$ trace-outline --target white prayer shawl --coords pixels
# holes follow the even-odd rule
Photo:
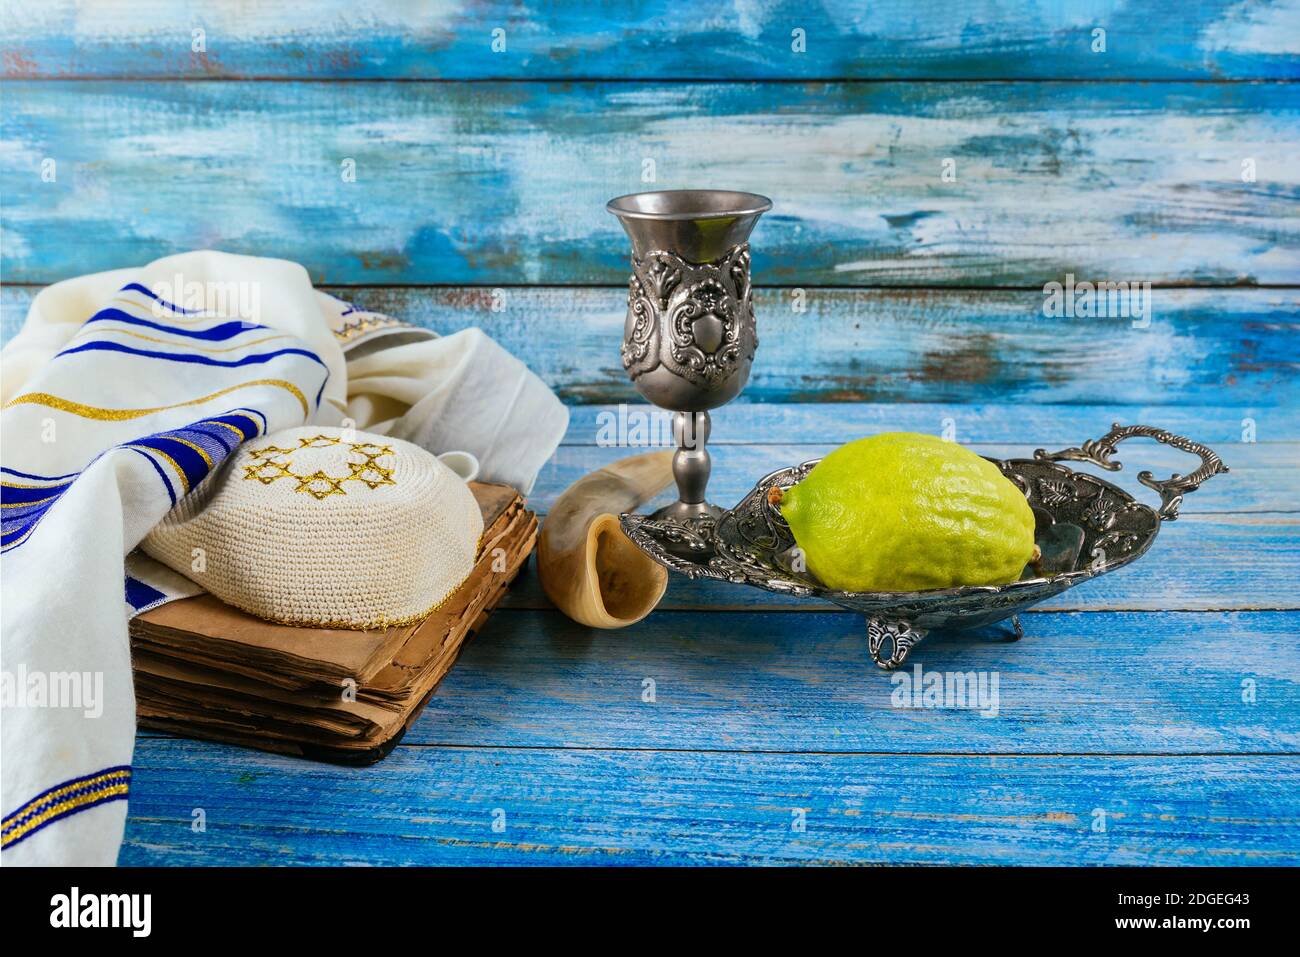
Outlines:
[[[460,449],[479,459],[482,480],[506,482],[527,492],[567,428],[567,410],[539,379],[482,333],[471,329],[444,338],[315,292],[303,267],[286,261],[200,251],[162,259],[141,268],[92,275],[52,285],[34,298],[25,325],[0,355],[0,503],[3,507],[0,607],[0,747],[4,864],[113,864],[123,835],[135,732],[135,712],[127,624],[130,615],[200,590],[192,582],[131,550],[178,500],[207,476],[244,440],[306,422],[344,424],[409,439],[437,453]]]

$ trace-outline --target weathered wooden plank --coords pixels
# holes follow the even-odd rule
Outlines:
[[[308,864],[708,864],[747,863],[1296,864],[1299,762],[1290,757],[1012,757],[698,753],[674,751],[399,748],[383,762],[368,769],[343,769],[180,740],[144,739],[137,744],[130,812],[120,863],[125,865]],[[192,831],[195,807],[205,811],[206,831]],[[1094,832],[1093,821],[1105,817],[1105,833]]]
[[[1117,395],[1100,405],[1014,404],[991,402],[967,404],[927,403],[749,403],[738,400],[712,413],[711,447],[762,442],[783,445],[833,446],[850,438],[891,430],[940,434],[951,421],[953,438],[963,443],[1012,444],[1025,441],[1048,448],[1066,448],[1105,434],[1113,422],[1152,424],[1190,437],[1230,455],[1229,447],[1252,442],[1291,442],[1300,440],[1300,419],[1283,407],[1213,404],[1216,390],[1209,390],[1198,403],[1123,405]],[[616,405],[570,405],[570,424],[564,441],[565,445],[596,445],[602,429],[649,408],[643,404],[621,408]],[[1137,462],[1157,446],[1151,441],[1131,440],[1117,457],[1122,462]]]
[[[789,0],[708,11],[687,3],[592,4],[581,0],[552,1],[533,11],[506,0],[464,3],[312,3],[310,18],[296,8],[267,4],[233,6],[208,0],[140,0],[110,6],[80,0],[15,0],[2,33],[6,76],[116,76],[388,78],[564,78],[603,77],[752,79],[1116,77],[1151,78],[1295,77],[1300,33],[1293,0],[1246,5],[1214,0],[1133,4],[1112,0],[996,2],[992,0],[882,0],[869,5],[837,3],[810,5]],[[1094,52],[1094,28],[1106,29],[1104,52]],[[503,30],[504,50],[493,52],[493,30]],[[804,30],[804,50],[795,53],[794,29]],[[202,48],[195,52],[194,28],[204,29]]]
[[[621,284],[626,276],[627,239],[602,206],[611,195],[650,187],[725,185],[768,193],[777,205],[754,232],[758,284],[1038,287],[1071,274],[1080,279],[1185,284],[1287,284],[1300,277],[1300,170],[1293,161],[1300,110],[1291,84],[993,83],[672,83],[340,83],[12,81],[0,119],[3,245],[8,282],[42,282],[205,245],[299,259],[322,283]],[[1244,160],[1254,160],[1256,182],[1242,182]],[[54,182],[41,179],[46,158],[57,163]],[[642,180],[653,159],[655,182]],[[943,178],[950,158],[956,181]]]
[[[792,290],[759,289],[756,298],[761,346],[749,384],[738,402],[714,412],[714,446],[763,439],[778,444],[826,444],[884,429],[941,432],[949,419],[959,441],[1029,441],[1060,448],[1103,434],[1115,419],[1159,425],[1215,446],[1242,441],[1252,430],[1259,441],[1300,439],[1300,421],[1290,414],[1300,376],[1300,293],[1286,289],[1156,289],[1157,310],[1149,328],[1137,329],[1127,320],[1055,320],[1042,317],[1040,293],[1008,290],[863,290],[808,288],[804,314],[791,311]],[[624,400],[630,407],[573,405],[567,443],[594,444],[613,422],[616,432],[650,420],[616,358],[625,311],[623,290],[597,288],[325,287],[334,295],[444,333],[479,326],[526,363],[571,404]],[[0,344],[19,329],[37,286],[0,285]],[[886,405],[844,401],[851,395],[874,395]],[[794,405],[748,405],[801,399]],[[1052,408],[1051,402],[1069,402],[1075,409]],[[806,403],[835,400],[827,409]],[[1105,407],[1082,408],[1089,400]]]
[[[1295,640],[1300,617],[1296,612],[1045,614],[1024,616],[1025,639],[1008,643],[1001,628],[931,636],[914,650],[910,666],[892,676],[878,670],[868,657],[861,617],[846,613],[658,612],[624,632],[592,631],[553,612],[502,612],[475,639],[407,735],[407,743],[467,746],[909,753],[1221,753],[1295,752],[1300,745],[1300,653]],[[924,676],[934,672],[947,681],[970,680],[966,694],[924,703]]]
[[[1043,315],[1044,295],[1031,291],[810,289],[759,289],[756,300],[761,346],[744,399],[751,402],[869,401],[1086,403],[1163,404],[1204,401],[1288,405],[1300,404],[1300,292],[1287,289],[1154,289],[1150,325],[1135,327],[1131,318],[1048,318]],[[359,305],[447,333],[471,326],[482,328],[526,362],[569,403],[640,402],[617,358],[626,308],[623,288],[366,287],[329,290]],[[0,287],[4,339],[16,332],[36,287]]]
[[[1300,291],[1279,289],[1261,290],[1158,289],[1152,292],[1150,324],[1129,318],[1075,319],[1045,317],[1041,291],[857,290],[814,288],[758,290],[756,305],[761,345],[745,399],[758,402],[871,401],[976,402],[980,401],[1161,403],[1204,400],[1208,392],[1219,405],[1236,402],[1293,404],[1300,396]],[[346,292],[349,299],[432,328],[452,330],[479,325],[521,356],[570,402],[638,401],[616,353],[626,313],[624,290],[547,288],[508,289],[359,289]]]

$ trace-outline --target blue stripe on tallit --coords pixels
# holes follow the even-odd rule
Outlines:
[[[206,341],[225,341],[247,331],[271,329],[269,327],[239,320],[228,321],[203,330],[191,330],[139,318],[123,310],[112,307],[108,307],[99,311],[86,321],[86,325],[103,321],[115,321],[144,327],[184,337]]]
[[[175,436],[186,440],[203,449],[213,460],[214,464],[225,457],[233,446],[227,446],[224,440],[217,437],[211,430],[215,429],[226,431],[217,426],[205,426],[206,422],[197,422],[181,430],[166,433],[167,437]],[[227,432],[233,440],[233,433]]]
[[[25,509],[13,510],[23,513],[18,515],[10,515],[8,509],[0,522],[0,546],[8,546],[20,540],[37,524],[55,502],[56,500],[41,504],[32,509]]]
[[[252,355],[230,360],[221,360],[194,353],[177,353],[140,349],[117,342],[96,340],[58,353],[54,358],[90,351],[108,351],[172,361],[219,367],[238,367],[254,364],[260,364],[285,355],[300,355],[308,358],[324,367],[325,365],[315,353],[301,348],[287,348],[268,353]]]
[[[235,433],[214,423],[223,422],[238,429],[249,439],[259,436],[263,431],[257,419],[252,415],[257,410],[239,409],[197,421],[185,427],[147,436],[113,447],[132,450],[146,458],[159,476],[173,505],[178,501],[178,495],[166,471],[169,467],[149,453],[150,449],[170,458],[183,473],[186,485],[191,489],[211,472],[207,460],[191,446],[201,447],[212,461],[214,469],[238,446]],[[55,494],[38,503],[25,498],[18,508],[0,510],[4,513],[0,526],[0,548],[7,550],[21,543],[72,483],[55,487]],[[0,486],[0,501],[9,502],[11,493],[47,490],[25,490]]]
[[[57,496],[69,487],[73,483],[67,482],[61,484],[35,488],[23,487],[15,487],[8,485],[0,486],[0,502],[7,506],[25,504],[35,504]]]
[[[26,520],[49,507],[53,500],[30,505],[15,506],[6,509],[3,514],[3,522],[6,527],[12,527],[17,523]]]
[[[7,850],[61,819],[108,802],[127,799],[131,774],[130,766],[117,766],[71,779],[46,790],[4,817],[0,831],[0,844]]]
[[[151,436],[130,443],[131,447],[152,449],[171,457],[183,471],[187,488],[192,489],[206,476],[209,467],[207,461],[193,448],[183,443],[174,433]]]
[[[149,462],[161,479],[170,499],[171,504],[175,505],[178,500],[176,493],[170,480],[162,468],[155,459],[146,452],[140,449],[134,448],[129,449],[144,457]]]
[[[181,428],[151,434],[104,449],[94,459],[118,449],[128,449],[145,458],[159,478],[173,506],[185,492],[201,482],[244,441],[265,434],[269,426],[265,413],[253,408],[239,407]],[[318,409],[330,370],[317,354],[303,347],[289,348],[232,359],[220,359],[185,351],[185,342],[175,342],[175,351],[148,350],[98,337],[92,323],[108,321],[157,330],[183,339],[223,343],[251,331],[272,329],[267,326],[240,320],[221,321],[205,329],[188,329],[163,321],[153,321],[112,306],[97,311],[83,326],[92,335],[88,341],[60,352],[59,356],[85,352],[113,352],[130,356],[214,367],[233,368],[264,364],[281,357],[299,355],[308,358],[326,370],[315,400]],[[50,478],[5,467],[6,475],[52,484],[42,488],[0,487],[0,502],[13,507],[0,510],[0,549],[6,552],[21,545],[82,472]],[[205,310],[184,308],[167,301],[140,283],[127,283],[120,291],[138,293],[176,314],[205,316]],[[137,308],[146,308],[145,304],[136,302]],[[178,480],[185,488],[178,491]]]
[[[259,434],[258,422],[249,416],[233,414],[205,420],[192,426],[195,431],[211,437],[220,447],[223,455],[233,451],[242,441]],[[233,430],[238,430],[239,435]]]
[[[264,413],[259,410],[246,407],[242,407],[234,411],[237,413],[250,413],[258,417],[261,423],[260,431],[264,433],[269,430],[269,423]]]
[[[219,426],[205,422],[193,426],[194,431],[212,440],[221,449],[216,454],[224,456],[234,449],[239,443],[238,437],[232,432]]]
[[[15,523],[25,521],[38,513],[42,512],[51,506],[58,497],[57,495],[41,502],[24,505],[9,505],[3,512],[3,523],[6,528],[12,527]]]
[[[39,520],[39,517],[31,522],[24,524],[14,523],[9,527],[0,530],[0,547],[6,546],[20,538]]]
[[[166,599],[166,594],[130,576],[125,577],[125,594],[126,600],[137,613],[147,606],[157,603]]]
[[[57,482],[67,479],[74,479],[81,473],[77,472],[56,476],[43,476],[24,472],[14,469],[6,467],[0,467],[0,471],[18,477],[33,480],[49,482]]]
[[[261,423],[251,415],[244,410],[239,410],[223,415],[210,418],[207,422],[221,422],[239,429],[247,438],[257,434],[265,429],[265,417],[258,413],[261,418]]]
[[[187,315],[202,314],[202,309],[191,310],[175,305],[160,297],[156,293],[139,283],[129,283],[121,288],[120,292],[133,291],[139,292],[174,312]]]

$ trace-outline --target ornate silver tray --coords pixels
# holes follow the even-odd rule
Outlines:
[[[892,671],[904,662],[915,645],[931,630],[983,627],[1011,617],[1014,640],[1022,636],[1017,613],[1080,583],[1133,562],[1150,548],[1162,522],[1176,520],[1184,496],[1227,468],[1215,452],[1186,438],[1149,426],[1115,424],[1106,436],[1058,452],[1036,451],[1033,459],[988,459],[1022,490],[1033,509],[1041,558],[1011,584],[896,593],[843,592],[825,588],[798,563],[799,551],[778,507],[769,504],[768,492],[774,485],[786,490],[801,481],[821,459],[778,470],[764,476],[739,503],[716,519],[699,519],[686,523],[631,514],[620,516],[627,537],[657,562],[692,578],[716,579],[800,597],[819,598],[867,615],[868,652],[881,668]],[[1064,460],[1089,463],[1114,472],[1123,466],[1112,458],[1119,442],[1138,435],[1200,456],[1202,465],[1191,473],[1157,481],[1148,470],[1138,474],[1139,481],[1161,495],[1158,509],[1137,502],[1129,493],[1106,481],[1060,464]]]

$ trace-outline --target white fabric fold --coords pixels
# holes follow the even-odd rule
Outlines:
[[[545,383],[479,329],[469,328],[442,338],[396,346],[349,361],[349,415],[355,417],[357,428],[389,434],[433,450],[464,449],[478,459],[481,480],[511,485],[528,495],[537,475],[567,431],[568,413]]]

